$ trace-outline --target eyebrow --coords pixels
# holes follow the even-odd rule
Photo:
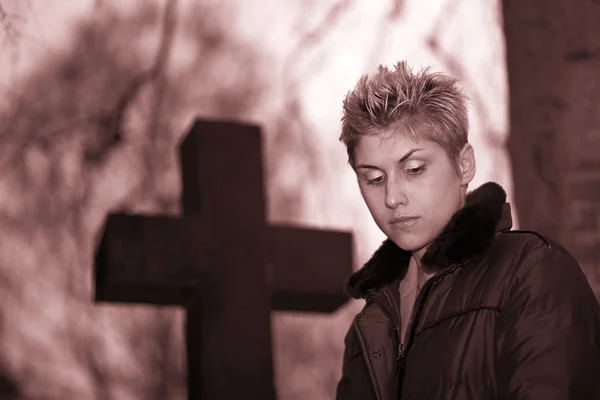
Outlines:
[[[402,163],[403,162],[411,156],[414,152],[425,150],[421,148],[417,148],[409,151],[399,159],[398,163]],[[366,164],[362,164],[358,166],[357,165],[357,169],[379,169],[381,168],[371,165]]]

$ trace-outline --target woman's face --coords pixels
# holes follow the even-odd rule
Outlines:
[[[468,143],[461,152],[458,161],[458,170],[443,148],[433,141],[414,141],[401,134],[385,133],[361,137],[355,148],[354,157],[358,181],[361,193],[378,227],[399,247],[421,257],[427,247],[441,232],[455,212],[464,206],[466,186],[473,178],[475,171],[475,161],[472,147]]]

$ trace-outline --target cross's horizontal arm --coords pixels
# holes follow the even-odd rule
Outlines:
[[[228,248],[215,233],[203,228],[197,217],[140,216],[121,214],[113,214],[108,217],[100,244],[96,253],[96,301],[102,301],[167,305],[185,305],[196,290],[202,291],[203,285],[210,285],[211,278],[210,268],[227,268],[219,264],[217,248]],[[277,226],[267,227],[267,280],[270,286],[272,309],[286,310],[330,312],[342,305],[347,299],[343,292],[340,277],[350,273],[352,264],[352,239],[349,233]]]
[[[271,309],[278,310],[332,312],[345,303],[348,298],[343,291],[343,280],[339,278],[348,276],[352,271],[352,234],[343,232],[280,226],[271,226],[271,239],[267,256],[269,273],[268,280],[271,286]]]

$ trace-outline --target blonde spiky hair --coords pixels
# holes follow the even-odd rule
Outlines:
[[[461,150],[468,141],[468,130],[467,99],[458,84],[457,80],[441,73],[431,72],[431,68],[427,67],[416,73],[412,72],[405,61],[401,61],[391,70],[381,65],[373,76],[363,75],[354,89],[348,93],[343,102],[342,131],[340,140],[346,145],[350,164],[354,169],[354,149],[360,137],[364,135],[371,135],[389,131],[407,135],[415,140],[429,140],[435,142],[443,148],[451,159],[456,163]]]

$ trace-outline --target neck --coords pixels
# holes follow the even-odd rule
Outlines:
[[[410,259],[408,268],[413,270],[416,277],[417,292],[421,290],[422,287],[425,283],[435,272],[429,272],[424,269],[421,260],[422,254],[425,252],[423,251],[419,256],[417,252],[413,253]]]
[[[412,252],[411,256],[410,263],[415,264],[418,269],[420,275],[424,273],[426,275],[431,273],[431,267],[425,266],[423,265],[422,260],[423,256],[427,249],[427,245],[423,248]]]

